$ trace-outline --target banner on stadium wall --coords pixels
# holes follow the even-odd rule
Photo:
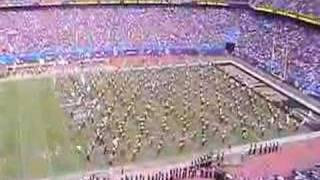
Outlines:
[[[31,53],[21,54],[18,56],[19,60],[22,60],[24,62],[38,62],[41,58],[41,53],[37,52],[33,52]]]
[[[11,55],[0,55],[0,64],[6,65],[9,64],[13,64],[15,61],[16,59],[17,58]]]
[[[140,45],[136,46],[129,43],[121,42],[114,46],[101,48],[97,48],[93,46],[83,47],[74,46],[70,47],[65,47],[59,46],[46,48],[39,52],[22,53],[16,56],[10,55],[0,55],[0,64],[12,64],[19,60],[26,62],[38,62],[41,60],[45,61],[60,60],[73,60],[88,59],[94,57],[120,56],[137,55],[149,55],[153,56],[166,55],[172,54],[173,55],[214,55],[221,54],[224,52],[226,44],[225,42],[214,42],[210,43],[190,44],[171,44],[164,42],[150,42]],[[231,36],[233,40],[238,39]]]

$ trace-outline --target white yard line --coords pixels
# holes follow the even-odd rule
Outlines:
[[[25,165],[26,165],[25,161],[25,157],[23,156],[24,150],[22,138],[23,137],[22,134],[22,120],[19,112],[18,122],[18,132],[19,130],[18,134],[19,150],[20,153],[19,153],[22,166],[22,173],[20,177],[21,179],[25,178]],[[20,111],[21,107],[19,104],[18,111],[18,112]]]
[[[36,79],[46,78],[48,77],[57,76],[63,73],[71,74],[72,73],[78,73],[75,71],[71,70],[67,70],[67,72],[64,68],[64,70],[57,71],[59,70],[53,70],[53,71],[37,75],[21,75],[11,76],[3,78],[0,79],[0,82],[13,81],[21,80]],[[186,65],[187,64],[171,64],[167,65],[163,65],[159,66],[155,65],[144,67],[145,66],[139,67],[127,68],[129,67],[122,68],[118,71],[141,71],[147,69],[145,68],[152,69],[170,68],[174,68],[185,67]],[[118,69],[114,66],[103,66],[104,69],[108,71],[105,72],[112,72],[117,70]],[[187,65],[191,66],[207,65],[210,63],[208,62],[204,63],[202,62],[198,62],[196,63],[191,63]],[[220,60],[218,61],[212,61],[214,65],[215,64],[225,64],[229,62],[229,60]],[[88,71],[92,70],[93,68],[89,66],[85,68],[80,70],[79,71],[79,72]],[[126,63],[128,62],[123,62]]]

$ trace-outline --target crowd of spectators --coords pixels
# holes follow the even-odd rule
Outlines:
[[[89,56],[98,53],[110,53],[117,54],[117,51],[124,51],[124,49],[140,49],[156,50],[165,52],[164,48],[171,49],[175,47],[183,48],[201,48],[201,46],[208,47],[212,45],[221,45],[223,50],[224,34],[224,28],[231,26],[231,21],[224,21],[233,14],[224,9],[210,11],[187,8],[121,8],[123,7],[109,8],[89,7],[87,8],[67,8],[65,9],[55,8],[43,10],[18,11],[6,11],[0,12],[0,25],[2,33],[0,41],[2,45],[2,54],[7,54],[17,56],[22,60],[35,59],[39,58],[38,56],[45,57],[58,55],[67,58],[74,55]]]
[[[226,42],[231,42],[236,44],[234,55],[249,60],[254,64],[274,74],[283,73],[284,63],[288,59],[289,74],[287,80],[299,88],[310,94],[320,95],[320,69],[319,65],[320,47],[320,30],[315,27],[279,17],[269,17],[249,10],[224,8],[161,7],[133,7],[129,8],[119,7],[73,7],[71,8],[51,8],[27,10],[8,10],[0,12],[0,48],[1,52],[0,63],[8,63],[24,61],[33,61],[57,59],[80,59],[112,55],[131,54],[211,54],[224,53]]]
[[[316,16],[320,17],[320,1],[314,0],[305,0],[301,1],[293,0],[232,0],[237,1],[246,2],[250,1],[251,4],[255,6],[266,6],[290,11],[308,15]],[[89,3],[113,3],[115,2],[120,4],[121,0],[2,0],[0,3],[0,7],[15,6],[29,6],[48,5],[71,4],[75,4],[80,3],[78,4]],[[160,0],[155,2],[162,2],[173,3],[177,4],[184,3],[190,3],[198,0]],[[213,2],[228,2],[228,0],[207,0]]]
[[[279,9],[282,9],[301,14],[316,16],[320,17],[320,1],[314,0],[299,0],[301,1],[295,0],[251,0],[252,4],[256,6],[267,6]]]
[[[291,180],[316,180],[320,179],[320,164],[316,165],[314,167],[302,170],[295,170],[293,171],[291,176],[286,179]]]
[[[303,88],[307,94],[311,89],[315,90],[316,88],[319,94],[319,77],[319,65],[320,49],[319,36],[320,32],[318,28],[308,26],[304,24],[297,23],[280,18],[267,18],[263,16],[256,16],[254,12],[241,12],[239,25],[241,33],[241,37],[237,43],[235,55],[240,57],[254,60],[253,63],[274,74],[280,74],[284,72],[285,62],[288,62],[288,71],[289,71],[287,80],[294,85]]]
[[[212,3],[223,3],[226,1],[224,0],[152,0],[144,0],[95,0],[3,0],[1,1],[0,2],[0,7],[24,7],[29,6],[27,7],[34,6],[41,6],[60,5],[64,5],[85,4],[115,4],[126,3],[131,4],[135,3],[142,4],[146,3],[163,4],[183,4],[196,3],[198,2],[202,4],[207,2]]]

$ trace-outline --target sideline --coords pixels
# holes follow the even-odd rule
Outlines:
[[[144,163],[132,164],[130,165],[113,167],[109,169],[101,170],[88,171],[84,173],[75,173],[64,176],[53,177],[49,177],[41,179],[36,180],[48,180],[52,179],[61,180],[79,180],[84,179],[92,174],[102,175],[106,176],[114,174],[120,174],[120,170],[124,168],[126,172],[134,172],[138,170],[136,169],[142,168],[145,170],[157,171],[157,170],[165,168],[172,167],[190,162],[190,160],[196,157],[201,155],[201,153],[196,153],[198,154],[189,155],[175,159],[178,161],[176,161],[171,157],[163,158],[160,160],[153,161],[149,161]],[[299,142],[314,139],[320,138],[320,132],[312,132],[312,133],[296,135],[291,136],[287,137],[283,137],[278,139],[271,140],[258,142],[257,144],[264,144],[270,142],[277,141],[282,146]],[[241,145],[232,147],[231,149],[227,148],[221,149],[215,151],[223,151],[225,156],[237,155],[241,156],[246,154],[250,148],[250,144]],[[112,179],[115,180],[117,179]]]

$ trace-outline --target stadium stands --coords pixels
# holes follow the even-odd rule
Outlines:
[[[253,4],[256,6],[265,6],[274,8],[279,9],[283,9],[288,11],[297,12],[297,13],[311,15],[320,17],[320,1],[310,0],[297,1],[287,0],[253,0]]]
[[[295,179],[303,180],[316,179],[320,179],[320,164],[318,164],[313,167],[308,169],[300,170],[295,170],[293,171],[291,176],[286,178],[286,179],[291,180],[297,180]]]
[[[32,6],[39,5],[37,4],[41,1],[37,0],[4,0],[0,2],[0,7],[15,7],[28,6]]]
[[[282,74],[285,60],[288,59],[289,63],[289,74],[288,81],[297,86],[308,91],[311,89],[315,90],[314,92],[319,93],[319,82],[317,82],[319,78],[319,70],[316,65],[319,61],[319,47],[318,38],[320,33],[318,29],[310,27],[308,28],[298,24],[283,19],[277,18],[277,20],[254,16],[251,12],[242,13],[240,24],[241,34],[243,35],[237,43],[235,55],[244,58],[255,59],[254,63],[271,73],[276,74]]]
[[[320,15],[319,17],[320,10],[319,5],[317,1],[301,1],[297,4],[298,1],[275,0],[271,0],[267,1],[259,0],[258,1],[252,0],[249,4],[249,6],[257,11],[260,11],[268,13],[276,14],[282,16],[286,16],[291,18],[296,19],[312,24],[320,26]]]
[[[221,5],[226,1],[224,0],[4,0],[0,2],[0,7],[13,7],[34,6],[39,6],[60,5],[76,5],[95,4],[191,4],[189,3],[197,4],[220,5]]]
[[[76,5],[88,4],[191,4],[210,5],[223,6],[227,6],[229,2],[232,4],[250,4],[254,7],[261,7],[269,9],[274,9],[286,12],[295,13],[307,16],[307,18],[315,19],[319,20],[320,14],[320,2],[312,0],[302,1],[280,0],[219,0],[4,0],[0,2],[0,7],[11,7],[34,6],[62,5],[71,4],[71,5],[78,4]]]
[[[166,53],[165,46],[172,54],[195,50],[204,53],[210,53],[210,49],[214,49],[223,53],[224,45],[224,35],[223,30],[217,29],[225,24],[231,26],[224,22],[225,10],[219,10],[210,12],[203,10],[192,10],[188,8],[130,8],[126,9],[102,8],[89,7],[91,8],[58,9],[23,11],[8,11],[0,13],[1,25],[5,36],[3,36],[2,57],[2,62],[10,62],[14,57],[24,61],[37,61],[39,58],[50,59],[61,57],[69,59],[89,57],[97,55],[117,54],[125,53],[129,51],[139,53]],[[214,17],[221,17],[221,21],[211,21],[206,24],[213,28],[209,31],[205,30],[206,23],[199,28],[198,23],[203,22],[208,18],[214,19]],[[187,16],[192,14],[189,19],[184,19],[183,16]],[[77,16],[77,20],[73,19]]]
[[[222,8],[216,8],[160,7],[135,7],[131,8],[99,7],[73,7],[71,8],[58,8],[0,11],[0,64],[11,64],[19,62],[36,62],[58,60],[75,60],[124,55],[197,55],[228,54],[225,50],[228,44],[234,44],[234,52],[229,51],[232,55],[248,61],[255,66],[278,76],[282,76],[287,65],[289,71],[285,80],[306,93],[320,98],[320,29],[283,18],[265,16],[250,10]],[[2,1],[2,6],[12,6],[37,5],[39,1],[24,0]],[[305,177],[312,176],[320,170],[311,169],[304,172],[295,172],[294,176]],[[87,4],[88,1],[71,1],[60,1],[69,4]],[[301,10],[301,13],[311,12],[316,15],[318,9],[307,11]],[[52,4],[52,1],[41,1],[40,3]],[[178,4],[189,1],[173,1]],[[256,2],[258,7],[264,3]],[[111,3],[102,0],[99,3]],[[135,1],[123,1],[127,4]],[[210,1],[200,1],[206,4]],[[93,0],[89,3],[97,3]]]
[[[152,54],[156,55],[165,54],[223,54],[227,42],[236,44],[234,55],[242,58],[249,59],[254,64],[271,73],[281,75],[284,67],[283,62],[288,58],[288,81],[305,92],[316,96],[320,95],[319,75],[320,33],[318,28],[303,26],[296,22],[287,19],[267,17],[248,10],[219,8],[205,9],[191,9],[187,7],[168,7],[148,8],[140,7],[119,9],[110,7],[81,7],[77,8],[58,8],[27,10],[0,11],[1,47],[0,63],[9,64],[18,61],[22,62],[58,59],[80,59],[94,57],[101,57],[110,55],[133,54]]]

